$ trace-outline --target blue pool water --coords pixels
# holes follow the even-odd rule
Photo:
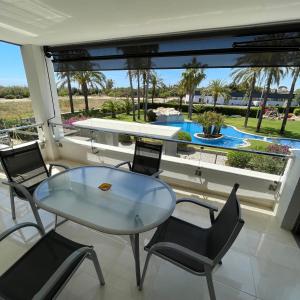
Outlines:
[[[192,138],[192,142],[199,144],[206,145],[220,146],[224,147],[233,148],[237,148],[246,144],[246,139],[252,139],[266,141],[288,146],[291,148],[295,148],[300,149],[300,140],[287,139],[279,138],[269,138],[262,136],[252,134],[248,134],[237,130],[231,126],[222,127],[221,132],[224,136],[220,139],[210,140],[200,139],[195,137],[194,134],[203,132],[202,127],[200,124],[192,122],[155,122],[154,125],[160,125],[176,127],[180,127],[182,131],[190,132]]]

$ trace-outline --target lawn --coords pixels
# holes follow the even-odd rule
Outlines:
[[[225,120],[225,124],[234,126],[243,131],[250,133],[258,134],[266,136],[282,137],[289,138],[300,139],[300,121],[289,121],[287,122],[285,135],[280,135],[279,132],[281,127],[282,121],[280,120],[275,120],[263,119],[260,133],[257,133],[256,130],[257,118],[249,118],[248,123],[248,127],[246,128],[243,127],[244,122],[244,118],[237,118],[227,117]]]

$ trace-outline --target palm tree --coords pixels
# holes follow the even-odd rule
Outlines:
[[[72,78],[77,82],[81,89],[84,97],[85,105],[85,110],[87,111],[89,110],[88,97],[88,89],[89,87],[93,88],[99,86],[103,89],[105,89],[105,85],[106,79],[104,74],[100,72],[92,71],[75,71],[77,72],[73,72]]]
[[[290,72],[293,78],[291,86],[287,103],[285,110],[284,117],[282,123],[281,129],[280,130],[280,134],[284,134],[290,108],[293,98],[294,94],[295,86],[298,79],[300,75],[300,67],[292,67],[287,70],[290,71]]]
[[[257,82],[259,78],[261,70],[261,68],[257,67],[250,67],[246,68],[242,68],[236,69],[231,73],[231,76],[233,76],[233,82],[236,84],[242,83],[249,87],[249,97],[246,114],[244,122],[244,127],[246,128],[247,127],[248,119],[249,118],[252,104],[253,95],[255,88]]]
[[[154,96],[155,98],[156,91],[163,83],[162,79],[159,78],[156,72],[153,71],[150,77],[150,81],[152,86],[152,92],[151,96],[152,100],[152,105],[154,102]]]
[[[131,98],[132,104],[133,119],[134,123],[136,121],[135,108],[134,92],[133,85],[133,74],[132,70],[128,70],[128,74],[130,85]]]
[[[195,68],[191,68],[182,73],[182,83],[186,92],[189,96],[189,104],[188,113],[189,119],[192,119],[193,101],[195,90],[202,80],[203,80],[207,77],[206,76],[203,70],[204,69]]]
[[[259,116],[256,129],[256,132],[259,132],[260,130],[261,125],[268,98],[270,91],[272,83],[273,84],[279,85],[280,81],[286,74],[285,69],[281,67],[263,67],[262,70],[263,74],[263,78],[267,79],[266,80],[266,91],[264,94],[263,102],[260,109]]]
[[[70,106],[71,113],[74,113],[74,106],[72,94],[72,90],[71,83],[72,73],[68,72],[60,72],[58,73],[59,87],[63,87],[63,86],[67,85],[69,98]]]
[[[118,101],[108,100],[104,102],[102,106],[103,109],[111,114],[111,118],[116,118],[116,114],[117,114],[122,105],[123,104]]]
[[[152,74],[151,70],[147,69],[148,70],[142,70],[143,86],[143,99],[144,117],[144,121],[147,121],[147,117],[148,99],[148,93],[150,78]]]
[[[138,68],[137,70],[133,70],[131,71],[132,75],[132,77],[134,77],[137,81],[137,96],[138,100],[137,115],[138,119],[140,119],[140,94],[141,96],[140,89],[140,84],[141,72]]]
[[[177,86],[177,94],[179,97],[179,109],[181,112],[182,108],[182,102],[183,98],[186,94],[186,90],[184,84],[185,83],[181,80]]]
[[[218,97],[221,96],[225,98],[229,95],[230,92],[229,89],[223,81],[219,79],[215,80],[212,80],[209,84],[207,92],[211,94],[213,96],[213,100],[214,102],[213,107],[215,108],[217,101]]]

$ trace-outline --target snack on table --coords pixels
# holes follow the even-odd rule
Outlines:
[[[111,187],[112,185],[108,183],[103,183],[101,184],[97,187],[103,191],[108,191]]]

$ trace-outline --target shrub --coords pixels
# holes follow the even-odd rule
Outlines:
[[[249,162],[247,167],[252,170],[262,172],[279,175],[283,169],[285,165],[285,163],[284,159],[275,157],[267,156],[263,155],[251,154],[251,159]]]
[[[119,142],[123,144],[130,144],[132,143],[132,139],[130,135],[124,134],[119,134]]]
[[[227,163],[229,166],[253,170],[254,171],[280,175],[285,167],[285,158],[264,155],[252,153],[239,152],[235,151],[230,151],[227,156]],[[275,144],[269,144],[266,148],[262,149],[261,147],[255,147],[255,150],[259,150],[272,153],[289,154],[289,147]]]
[[[219,106],[219,105],[214,108],[213,109],[213,105],[210,105],[206,104],[204,105],[203,106],[203,112],[206,111],[214,111],[228,116],[235,115],[245,116],[246,115],[247,107],[243,106],[237,106],[225,105]],[[179,110],[179,106],[178,101],[177,102],[159,103],[148,103],[148,108],[151,109],[155,109],[159,107],[172,108]],[[260,109],[259,107],[256,107],[252,106],[250,112],[250,117],[255,118],[256,118],[257,114]],[[188,112],[188,105],[183,103],[182,108],[182,112]],[[275,107],[277,108],[279,113],[283,113],[285,111],[285,107]],[[291,112],[294,108],[296,107],[291,107]]]
[[[190,133],[184,131],[180,131],[178,134],[178,140],[181,140],[191,142],[192,140]],[[177,144],[178,151],[186,151],[188,147],[189,146],[185,143],[178,143],[178,146]]]
[[[152,109],[149,109],[147,112],[148,121],[151,122],[155,122],[157,119],[157,115],[155,113]]]
[[[5,95],[4,98],[7,99],[15,99],[15,96],[11,94],[7,94],[9,95]]]
[[[293,111],[293,112],[296,116],[300,116],[300,108],[295,108]]]
[[[252,154],[244,152],[230,151],[227,155],[227,162],[229,166],[240,168],[244,168],[243,169],[247,167],[251,159]]]

